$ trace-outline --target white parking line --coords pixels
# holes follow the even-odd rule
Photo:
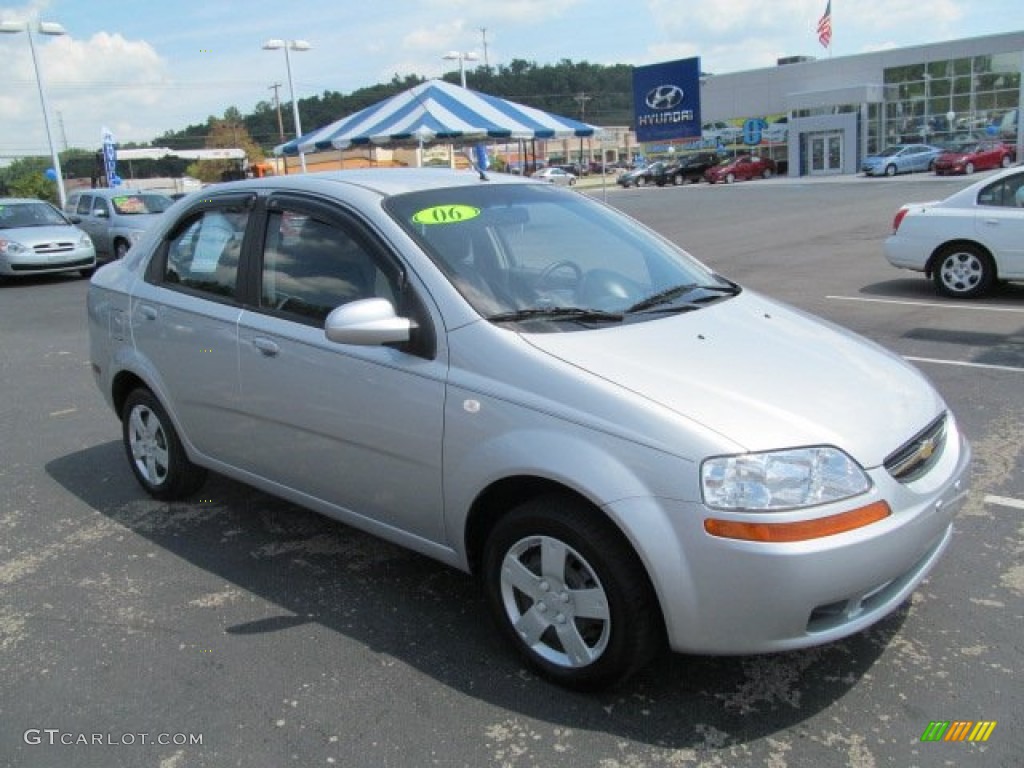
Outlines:
[[[932,307],[948,309],[960,309],[980,311],[988,311],[1018,313],[1024,314],[1024,307],[1018,307],[983,305],[976,305],[900,300],[828,295],[826,299],[846,301],[853,301],[911,306]]]
[[[941,365],[947,365],[1003,371],[1020,373],[1024,373],[1024,367],[1008,366],[939,359],[926,358],[911,356],[903,356],[905,360],[918,363],[925,363]]]
[[[988,495],[984,497],[985,503],[1017,509],[1024,510],[1024,500],[1022,500],[992,495]]]

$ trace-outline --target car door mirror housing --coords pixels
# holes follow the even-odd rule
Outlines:
[[[366,346],[373,346],[406,342],[411,338],[412,322],[407,318],[398,316],[393,306],[386,298],[370,298],[355,301],[342,305],[330,312],[325,321],[325,332],[328,339],[336,343]]]

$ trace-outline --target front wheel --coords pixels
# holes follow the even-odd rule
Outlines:
[[[972,162],[968,162],[964,167],[965,175],[972,175],[975,171],[975,167]]]
[[[193,464],[188,458],[172,424],[165,410],[149,390],[140,388],[133,391],[127,398],[122,409],[123,442],[134,474],[139,482],[150,495],[161,500],[174,500],[186,497],[200,488],[206,479],[206,470]]]
[[[949,297],[966,299],[980,296],[987,292],[995,281],[995,267],[989,254],[977,246],[970,244],[949,246],[941,253],[936,262],[932,277],[937,290],[942,294]]]
[[[619,683],[649,663],[664,640],[657,604],[639,558],[617,530],[592,506],[571,497],[554,495],[535,498],[517,507],[499,521],[485,544],[482,575],[489,607],[501,631],[536,672],[556,683],[576,690],[593,690]]]
[[[885,175],[889,177],[895,176],[897,172],[897,167],[893,164],[891,164],[885,167]]]
[[[1009,155],[1003,155],[1000,164],[1002,168],[1006,168],[1010,166],[1012,161]]]
[[[120,260],[126,256],[130,246],[126,241],[119,239],[114,243],[115,258]]]
[[[766,169],[763,171],[762,176],[764,179],[768,179],[772,177],[773,173],[771,169]]]
[[[728,173],[725,178],[725,182],[728,184],[731,184],[735,182],[736,178],[734,174],[732,173]]]
[[[682,174],[675,174],[672,179],[673,185],[678,186],[682,185],[684,181]]]

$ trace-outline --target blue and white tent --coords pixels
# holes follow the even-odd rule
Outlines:
[[[431,80],[273,149],[275,154],[291,156],[371,144],[450,142],[471,142],[484,140],[557,139],[594,136],[600,129],[588,124],[437,80]]]

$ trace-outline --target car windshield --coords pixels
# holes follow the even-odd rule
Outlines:
[[[127,194],[113,197],[112,202],[117,214],[128,215],[162,213],[173,204],[173,200],[165,195],[153,194]]]
[[[66,226],[70,223],[61,213],[52,206],[43,202],[27,202],[29,203],[0,204],[0,228],[5,229],[52,226]]]
[[[396,195],[386,201],[385,208],[422,248],[478,313],[497,322],[529,322],[541,330],[568,330],[599,322],[648,320],[674,310],[693,309],[735,294],[736,288],[666,240],[621,213],[585,196],[542,185],[481,184]],[[654,312],[643,302],[658,296]],[[673,293],[681,285],[688,290]]]

